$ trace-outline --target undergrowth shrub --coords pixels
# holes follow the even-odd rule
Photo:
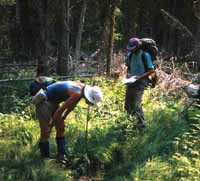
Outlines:
[[[158,157],[154,158],[150,159],[152,160],[146,160],[148,161],[144,163],[146,164],[139,167],[137,167],[135,171],[132,175],[134,181],[138,181],[145,180],[151,181],[160,180],[171,181],[171,177],[172,167],[171,169],[170,164],[165,161],[163,161]]]
[[[145,114],[147,128],[142,132],[134,128],[135,118],[128,119],[124,107],[124,100],[125,88],[121,84],[121,80],[117,81],[101,78],[94,78],[92,79],[83,79],[86,83],[100,86],[104,93],[104,99],[101,108],[91,107],[89,114],[87,111],[87,106],[82,99],[75,109],[66,117],[66,136],[68,140],[68,148],[69,158],[72,165],[68,168],[62,168],[56,164],[55,160],[41,160],[37,144],[39,137],[39,127],[38,123],[35,119],[33,107],[29,105],[29,98],[24,96],[11,105],[12,109],[8,109],[16,113],[4,114],[0,113],[0,180],[78,180],[81,176],[96,177],[101,180],[179,180],[198,180],[200,167],[199,160],[199,137],[200,123],[199,110],[194,107],[188,110],[188,117],[183,117],[182,112],[184,108],[183,101],[172,97],[164,96],[159,96],[156,89],[149,89],[145,91],[143,106]],[[56,156],[55,129],[53,130],[50,141],[52,156]],[[86,132],[86,124],[88,120],[88,132]]]

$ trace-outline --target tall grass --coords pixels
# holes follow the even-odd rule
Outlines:
[[[153,180],[198,180],[200,177],[200,144],[199,140],[200,132],[200,114],[198,108],[192,107],[188,110],[188,117],[183,117],[181,113],[184,108],[181,98],[177,99],[163,95],[159,97],[156,89],[145,91],[143,104],[144,108],[147,127],[144,131],[134,130],[134,118],[132,122],[128,119],[124,109],[124,93],[125,88],[121,86],[121,81],[108,80],[101,78],[97,78],[92,80],[86,79],[83,81],[101,86],[104,92],[104,101],[101,108],[97,108],[93,107],[90,112],[88,140],[85,139],[85,129],[87,110],[87,106],[83,100],[78,105],[72,113],[70,113],[66,120],[66,135],[68,139],[68,144],[69,158],[71,162],[71,167],[63,167],[57,164],[54,159],[46,160],[41,160],[37,144],[39,135],[38,123],[34,115],[34,108],[28,104],[29,98],[25,98],[16,97],[18,108],[17,110],[9,111],[9,114],[0,114],[0,180],[77,180],[82,176],[94,177],[103,180]],[[55,130],[53,130],[50,141],[52,157],[56,155]]]

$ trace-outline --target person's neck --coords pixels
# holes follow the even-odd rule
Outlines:
[[[133,53],[138,54],[140,51],[140,49],[138,49]]]

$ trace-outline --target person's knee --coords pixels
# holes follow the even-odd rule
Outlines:
[[[66,125],[62,124],[58,126],[56,126],[56,136],[58,137],[62,137],[64,134],[65,130],[65,126]]]
[[[135,104],[131,103],[127,104],[125,104],[125,107],[124,107],[128,114],[134,114],[136,109],[136,108]]]
[[[50,129],[48,128],[44,129],[42,129],[41,132],[41,138],[39,138],[43,141],[45,141],[49,139],[50,135]]]
[[[126,111],[132,110],[133,108],[134,107],[132,102],[125,102],[125,106],[124,107]]]
[[[59,127],[55,130],[57,130],[57,134],[60,134],[58,135],[62,134],[61,135],[64,134],[65,130],[65,126],[61,126],[63,127]]]

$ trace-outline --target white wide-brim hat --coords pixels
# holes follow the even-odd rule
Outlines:
[[[103,98],[103,94],[100,88],[96,86],[93,87],[86,85],[84,89],[84,95],[87,100],[91,103],[95,105],[100,105],[101,102]]]

